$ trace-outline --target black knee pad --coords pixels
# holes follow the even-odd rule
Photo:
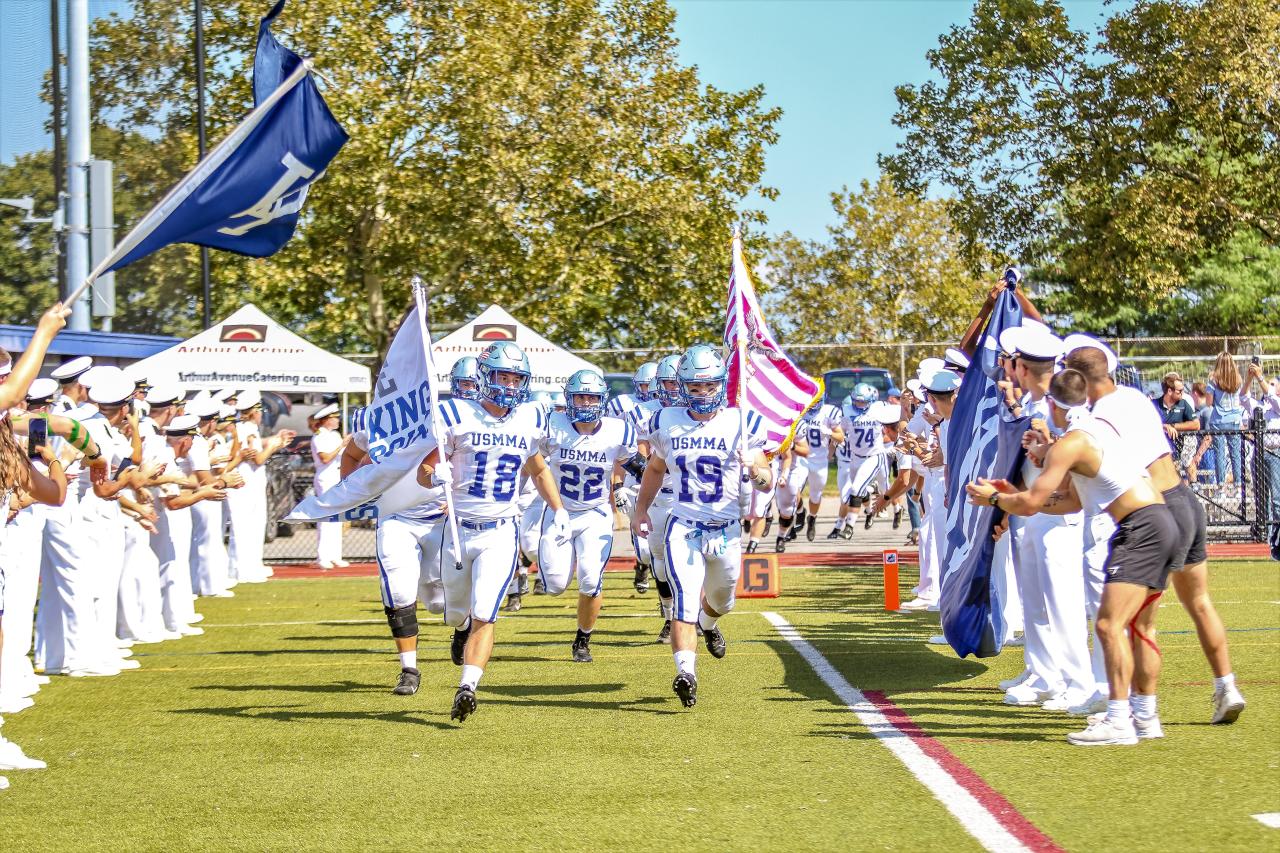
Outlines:
[[[393,637],[398,639],[416,637],[419,632],[415,603],[400,608],[383,607]]]
[[[784,528],[790,527],[792,525],[794,518],[792,517],[779,517],[778,521],[779,527]]]
[[[845,501],[847,507],[854,508],[859,504],[856,503],[857,499],[851,496]]]
[[[519,560],[522,567],[526,569],[533,565],[533,560],[525,554],[523,550],[519,550]]]
[[[665,581],[655,578],[655,582],[659,593],[660,598],[666,599],[670,599],[674,598],[673,591],[669,583]]]

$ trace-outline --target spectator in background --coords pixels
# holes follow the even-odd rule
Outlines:
[[[1243,412],[1240,396],[1242,381],[1239,370],[1229,352],[1225,351],[1219,354],[1206,389],[1211,401],[1209,429],[1228,431],[1227,434],[1213,436],[1215,459],[1214,463],[1217,482],[1225,486],[1227,471],[1230,467],[1238,491],[1243,489],[1242,462],[1242,443],[1239,431],[1242,425]]]
[[[1181,457],[1183,442],[1180,433],[1198,430],[1200,426],[1200,420],[1195,410],[1186,398],[1184,381],[1178,373],[1170,372],[1163,377],[1161,383],[1162,395],[1154,400],[1155,406],[1161,415],[1165,433],[1175,451],[1175,457]]]
[[[1268,499],[1266,504],[1267,520],[1276,528],[1280,528],[1280,375],[1268,384],[1260,364],[1250,364],[1245,384],[1241,390],[1243,407],[1251,419],[1260,410],[1265,423],[1266,431],[1261,448],[1255,448],[1255,453],[1262,453],[1263,464],[1262,468],[1265,473]],[[1256,395],[1252,390],[1255,383],[1259,386]]]
[[[1193,484],[1198,484],[1200,479],[1213,484],[1215,455],[1213,452],[1211,438],[1205,434],[1201,439],[1188,466],[1188,480]],[[1199,419],[1199,430],[1207,430],[1211,409],[1206,383],[1197,380],[1192,386],[1193,407]],[[1207,469],[1201,472],[1201,468]]]

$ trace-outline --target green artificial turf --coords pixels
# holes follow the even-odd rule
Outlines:
[[[373,578],[276,581],[239,590],[236,599],[204,601],[206,635],[137,649],[142,669],[109,679],[54,679],[33,709],[8,719],[4,733],[51,766],[44,772],[7,773],[14,787],[0,794],[1,850],[621,849],[762,850],[978,850],[954,819],[837,700],[758,612],[774,609],[794,624],[857,687],[883,691],[1063,847],[1070,849],[1263,849],[1280,838],[1249,815],[1280,810],[1280,740],[1275,736],[1280,668],[1280,575],[1273,563],[1222,561],[1212,577],[1249,707],[1235,727],[1208,727],[1209,671],[1178,605],[1161,611],[1166,668],[1160,703],[1168,738],[1127,748],[1081,750],[1062,739],[1077,723],[1059,714],[1001,706],[995,683],[1020,669],[1019,649],[986,661],[964,660],[922,642],[934,629],[929,615],[886,614],[880,609],[878,569],[786,569],[780,599],[745,601],[723,622],[730,653],[721,662],[699,653],[700,703],[686,712],[671,693],[670,649],[653,643],[655,595],[635,596],[625,575],[610,575],[591,665],[570,662],[574,599],[529,597],[524,610],[499,622],[497,651],[481,685],[479,712],[460,727],[447,718],[458,671],[447,661],[447,630],[424,624],[421,692],[407,699],[390,694],[398,669]]]

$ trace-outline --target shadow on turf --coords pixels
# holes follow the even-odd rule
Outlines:
[[[444,730],[453,730],[458,728],[450,723],[422,718],[418,716],[426,712],[419,709],[383,712],[350,710],[346,711],[316,711],[292,710],[303,707],[298,705],[274,706],[254,706],[175,709],[172,713],[192,715],[208,715],[251,720],[268,720],[280,722],[291,722],[337,720],[368,721],[372,720],[426,726]]]

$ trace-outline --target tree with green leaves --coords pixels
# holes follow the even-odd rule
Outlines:
[[[898,192],[886,175],[873,184],[864,180],[856,191],[845,188],[830,197],[837,222],[829,227],[827,241],[802,241],[787,232],[775,241],[769,263],[770,278],[781,320],[780,327],[809,342],[844,344],[957,340],[990,286],[971,273],[948,213],[949,204],[943,200],[924,199]],[[814,370],[846,365],[856,353],[851,349],[829,351],[817,358],[806,358],[805,367]],[[985,256],[982,265],[989,269],[991,259]]]
[[[921,194],[933,186],[955,194],[955,224],[971,246],[987,244],[1036,265],[1039,276],[1070,292],[1075,307],[1101,315],[1150,308],[1174,292],[1205,260],[1244,232],[1274,247],[1280,238],[1280,10],[1273,0],[1147,0],[1114,8],[1095,38],[1072,26],[1059,0],[978,0],[968,24],[952,28],[927,55],[939,81],[898,87],[899,111],[894,121],[908,133],[896,152],[882,161],[902,188]]]
[[[734,221],[762,226],[763,214],[739,208],[750,193],[773,196],[759,181],[780,111],[763,107],[761,87],[730,93],[707,85],[677,59],[671,8],[662,0],[632,0],[602,5],[589,0],[507,0],[406,3],[401,0],[312,0],[290,4],[272,27],[286,44],[314,60],[326,81],[325,98],[352,138],[311,192],[297,236],[280,254],[260,261],[214,254],[215,316],[251,300],[325,346],[384,351],[408,295],[408,278],[418,272],[431,286],[433,320],[439,324],[462,322],[495,301],[555,340],[569,346],[684,343],[716,333],[721,320],[728,237]],[[93,29],[96,119],[141,144],[116,151],[119,181],[132,192],[155,200],[196,160],[190,6],[185,0],[136,0],[129,15],[104,18]],[[268,3],[231,0],[206,7],[210,139],[217,140],[249,109],[253,32]],[[176,247],[156,254],[152,265],[121,270],[116,287],[125,295],[117,328],[173,332],[182,325],[159,307],[173,304],[194,314],[195,270],[190,249]]]

